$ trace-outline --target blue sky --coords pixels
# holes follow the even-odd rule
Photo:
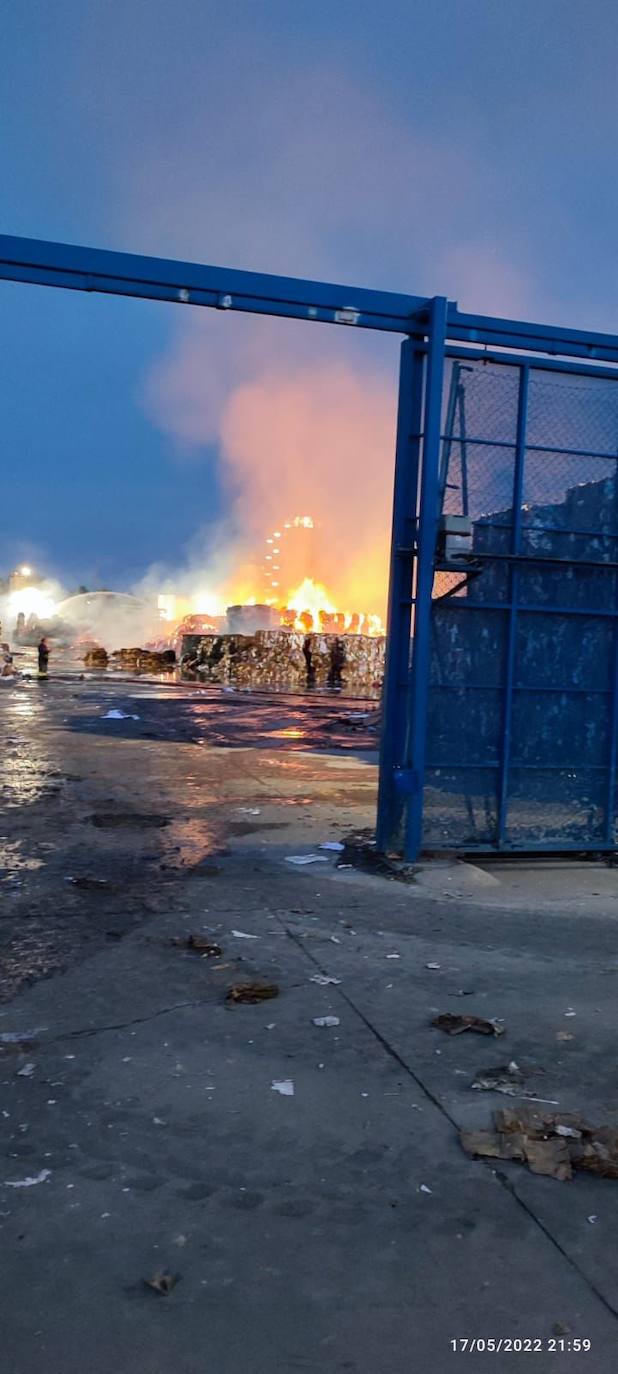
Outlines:
[[[616,142],[618,30],[614,0],[330,0],[23,0],[3,7],[0,67],[2,231],[423,293],[447,293],[465,307],[616,330]],[[70,581],[127,585],[156,561],[179,567],[208,537],[208,526],[235,505],[222,435],[228,402],[238,388],[290,364],[311,383],[316,367],[342,361],[357,377],[372,375],[392,390],[397,351],[391,340],[346,337],[339,331],[206,316],[166,306],[0,284],[0,401],[3,486],[0,507],[0,569],[25,555]]]

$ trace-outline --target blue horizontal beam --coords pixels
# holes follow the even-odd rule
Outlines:
[[[528,360],[534,368],[535,376],[540,373],[555,371],[567,374],[571,373],[579,375],[584,371],[586,376],[599,377],[616,381],[617,367],[597,365],[591,362],[583,369],[580,362],[568,362],[562,354],[559,358],[546,356],[533,358]],[[522,360],[517,354],[510,352],[489,351],[487,345],[480,344],[476,347],[471,347],[448,345],[445,350],[446,357],[458,360],[469,360],[473,362],[488,363],[512,368],[521,364]]]
[[[618,362],[618,336],[486,316],[466,314],[451,305],[448,316],[448,340],[480,344],[489,347],[506,348],[544,353],[557,356],[575,357],[602,362]]]
[[[4,235],[0,235],[0,279],[93,292],[130,296],[223,309],[319,321],[423,337],[427,334],[430,299],[424,297],[238,270]],[[463,313],[450,301],[447,312],[447,340],[490,347],[529,351],[604,363],[618,363],[618,336]]]
[[[0,235],[0,278],[46,286],[123,295],[230,310],[312,320],[408,334],[419,330],[421,334],[429,303],[426,298],[198,264]]]

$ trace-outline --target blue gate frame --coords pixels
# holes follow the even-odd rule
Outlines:
[[[606,429],[613,427],[613,396],[618,404],[618,336],[463,313],[447,299],[404,295],[0,235],[0,279],[377,330],[402,336],[377,834],[380,849],[399,848],[413,862],[424,844],[436,848],[613,850],[618,844],[616,820],[616,756],[618,725],[618,499],[615,471],[618,431],[607,447],[594,440],[599,427],[590,402],[590,439],[580,435],[582,415],[571,414],[574,444],[560,424],[560,443],[531,442],[528,426],[528,394],[540,375],[574,380],[576,389],[606,386]],[[475,432],[464,412],[468,370],[477,375],[485,368],[516,371],[515,435]],[[531,536],[525,483],[535,455],[560,454],[573,477],[547,502],[533,492]],[[565,650],[559,668],[574,680],[557,683],[518,681],[523,657],[542,663],[546,648],[561,636]],[[444,554],[444,515],[470,515],[472,531],[469,553],[451,561]],[[510,520],[498,519],[504,463],[483,475],[482,452],[510,451]],[[581,462],[590,528],[566,528],[563,516],[581,509],[572,458]],[[521,702],[524,693],[535,724],[535,757],[527,761]],[[490,688],[472,680],[480,644],[493,647],[481,666],[499,674]],[[533,793],[521,812],[517,833],[510,823],[525,789],[516,775],[535,772]],[[566,721],[579,754],[568,762],[558,758]],[[582,661],[597,654],[599,683],[579,681]],[[552,770],[570,782],[561,789],[547,780]],[[492,614],[500,616],[501,632],[491,641]],[[578,620],[584,637],[579,652],[572,631]],[[548,826],[539,817],[544,805],[556,814]],[[494,692],[494,701],[477,708],[482,691]],[[578,771],[586,775],[580,791],[570,785]],[[568,711],[568,697],[579,698],[577,711]],[[563,582],[576,592],[565,604]],[[478,820],[481,795],[488,823]],[[457,754],[450,760],[440,752],[453,746]],[[559,636],[544,624],[553,615]],[[454,462],[460,480],[447,480]],[[529,636],[522,658],[522,625]],[[534,615],[543,631],[530,629]]]

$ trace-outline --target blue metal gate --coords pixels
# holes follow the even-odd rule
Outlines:
[[[380,848],[401,847],[410,861],[425,847],[471,850],[608,850],[617,848],[616,763],[618,715],[618,336],[462,313],[454,302],[58,244],[0,236],[0,278],[71,290],[132,296],[198,307],[249,312],[403,335],[401,362],[377,835]]]
[[[411,418],[400,404],[400,446],[413,433],[419,468],[400,495],[409,523],[395,528],[390,613],[409,607],[411,658],[389,656],[387,696],[401,718],[408,700],[407,728],[399,733],[400,759],[388,758],[392,787],[383,773],[380,843],[402,847],[410,860],[423,848],[492,851],[614,850],[617,840],[616,758],[618,715],[618,375],[607,368],[516,354],[483,354],[466,348],[444,347],[442,370],[429,349],[416,351],[416,414]],[[435,435],[435,408],[439,405],[440,433]]]

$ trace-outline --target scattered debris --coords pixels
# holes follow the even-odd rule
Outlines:
[[[107,713],[103,713],[102,719],[119,720],[131,719],[134,720],[140,720],[139,716],[123,712],[117,709],[110,709]]]
[[[442,966],[438,963],[434,962],[430,962],[425,965],[426,969],[431,970],[439,970]]]
[[[469,996],[475,995],[475,990],[470,990],[461,989],[454,991],[447,995],[460,997]]]
[[[238,938],[254,940],[259,938],[258,936],[233,929],[231,933],[234,937]]]
[[[160,1295],[168,1295],[178,1283],[181,1276],[178,1274],[173,1274],[164,1270],[156,1272],[152,1279],[146,1279],[143,1281],[145,1286]]]
[[[511,1061],[506,1065],[497,1066],[477,1071],[471,1086],[474,1089],[486,1091],[495,1091],[510,1095],[518,1095],[524,1082],[524,1074],[515,1061]]]
[[[318,847],[321,850],[336,852],[343,852],[345,848],[344,844],[338,841],[327,841],[319,844]]]
[[[302,855],[286,856],[286,862],[299,866],[310,864],[317,862],[329,862],[324,855],[310,854],[308,855]]]
[[[335,985],[340,985],[342,980],[334,977],[318,973],[318,974],[311,976],[309,980],[310,981],[321,986],[326,986],[330,984]]]
[[[256,981],[242,984],[233,984],[226,993],[226,1001],[233,1003],[240,1003],[253,1004],[276,997],[280,994],[277,984]]]
[[[328,1015],[321,1017],[313,1018],[312,1024],[318,1027],[332,1027],[340,1025],[340,1018],[333,1015]]]
[[[401,957],[399,953],[390,953],[386,955],[387,960],[388,959],[398,959]]]
[[[218,958],[222,956],[223,952],[222,948],[217,943],[202,935],[193,933],[185,937],[173,937],[171,943],[179,947],[188,948],[201,955],[210,958]]]
[[[274,1080],[271,1084],[271,1089],[284,1096],[294,1096],[294,1084],[292,1080],[287,1079],[285,1080]]]
[[[593,1214],[589,1216],[588,1215],[587,1219],[590,1224],[594,1224],[598,1220],[598,1216],[595,1214]]]
[[[237,807],[236,809],[239,813],[257,816],[261,814],[260,808],[254,807]]]
[[[577,1013],[572,1009],[570,1009],[570,1008],[566,1010],[564,1014],[566,1018],[570,1018],[575,1017]]]
[[[618,1178],[618,1127],[592,1125],[577,1113],[544,1113],[528,1108],[506,1108],[494,1113],[494,1130],[460,1131],[460,1141],[465,1151],[471,1154],[526,1162],[531,1171],[565,1181],[571,1179],[574,1169],[594,1173],[601,1177]]]
[[[17,1076],[30,1077],[34,1073],[35,1067],[35,1062],[29,1062],[17,1071]]]
[[[499,1092],[533,1102],[556,1106],[560,1105],[557,1100],[542,1098],[535,1093],[525,1093],[523,1090],[525,1079],[529,1074],[543,1071],[536,1069],[528,1069],[523,1072],[514,1060],[507,1065],[494,1067],[478,1071],[471,1085],[473,1089]],[[559,1130],[559,1134],[567,1133],[566,1128]]]
[[[419,1187],[418,1191],[427,1194],[432,1195],[432,1190],[426,1185],[422,1183]]]
[[[505,1027],[494,1019],[486,1019],[473,1015],[459,1015],[451,1013],[443,1013],[432,1020],[431,1025],[442,1030],[451,1035],[455,1035],[468,1031],[472,1031],[485,1035],[493,1035],[498,1036],[504,1033]]]
[[[11,1181],[5,1180],[4,1186],[15,1188],[23,1188],[35,1186],[46,1181],[51,1175],[51,1170],[44,1168],[37,1175],[27,1177],[23,1180]]]
[[[557,1040],[566,1042],[574,1040],[573,1034],[565,1031],[561,1031],[557,1033],[556,1038]]]

